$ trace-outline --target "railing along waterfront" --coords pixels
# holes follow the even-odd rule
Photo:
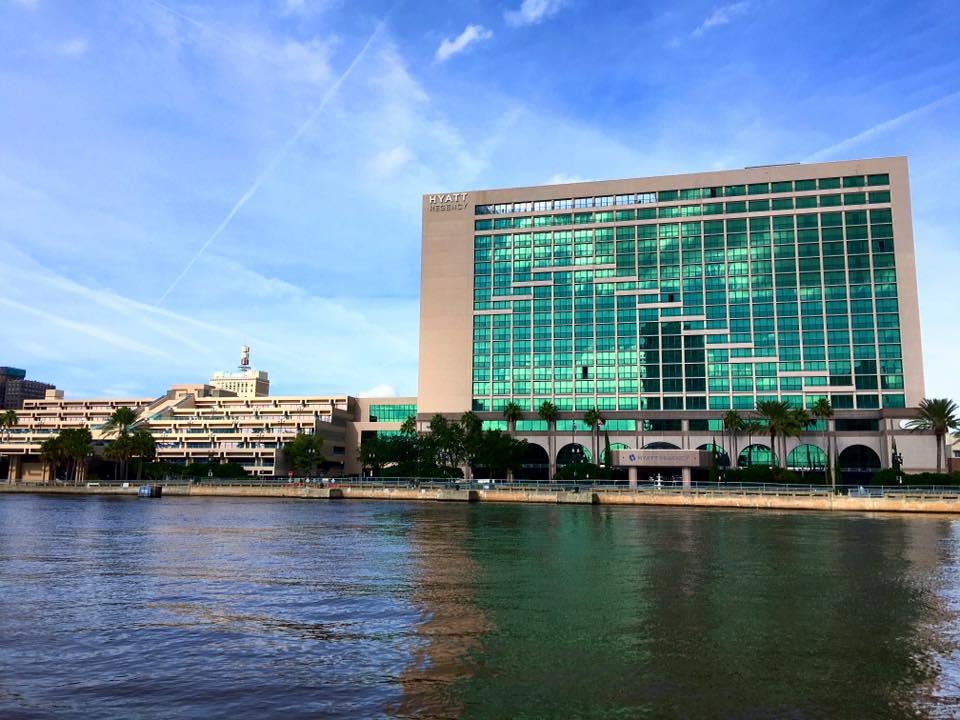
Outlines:
[[[629,494],[696,495],[826,497],[834,495],[855,498],[898,498],[906,500],[952,500],[960,502],[960,486],[908,486],[839,485],[835,487],[817,484],[694,482],[685,487],[679,478],[671,478],[660,481],[640,481],[634,488],[625,480],[509,480],[459,479],[416,477],[389,478],[385,477],[306,477],[266,476],[240,478],[180,477],[134,480],[92,480],[78,485],[61,481],[53,483],[18,481],[0,481],[0,486],[50,488],[134,488],[146,484],[170,486],[277,488],[325,488],[457,490],[547,493],[568,492],[596,492]]]

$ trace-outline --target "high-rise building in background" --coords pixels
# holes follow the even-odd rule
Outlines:
[[[53,389],[54,385],[33,380],[26,379],[26,373],[24,369],[8,367],[0,367],[0,409],[9,410],[18,410],[22,408],[24,400],[31,399],[43,398],[48,389]]]
[[[916,406],[924,390],[907,165],[905,157],[844,162],[769,166],[730,171],[424,196],[423,215],[419,412],[499,412],[510,401],[531,412],[547,399],[566,411],[716,411],[753,409],[759,400],[778,399],[807,407],[826,397],[837,410],[879,410]]]

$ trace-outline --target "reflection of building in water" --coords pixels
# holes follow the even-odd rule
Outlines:
[[[408,537],[415,566],[411,580],[415,584],[410,600],[422,617],[416,631],[419,644],[415,647],[411,662],[398,678],[404,696],[396,706],[387,709],[389,714],[401,717],[459,717],[463,704],[452,690],[452,685],[473,675],[473,656],[480,650],[482,637],[490,630],[489,623],[473,598],[480,572],[469,550],[469,527],[464,515],[470,513],[471,508],[424,505],[412,509],[412,528]]]

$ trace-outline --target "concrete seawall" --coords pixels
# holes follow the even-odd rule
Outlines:
[[[463,489],[424,487],[373,487],[363,486],[320,487],[295,485],[263,486],[166,485],[163,490],[163,496],[218,497],[263,497],[337,500],[342,499],[453,502],[534,503],[558,504],[705,507],[759,510],[781,510],[960,514],[960,500],[953,498],[919,497],[852,497],[840,495],[825,495],[700,492],[687,493],[627,492],[584,489],[579,492],[561,489]],[[25,493],[59,495],[108,495],[137,496],[137,485],[125,488],[114,486],[85,487],[0,484],[0,493]]]

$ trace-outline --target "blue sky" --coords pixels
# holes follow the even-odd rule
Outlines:
[[[416,393],[420,210],[422,193],[744,167],[748,165],[906,154],[910,159],[927,395],[960,398],[953,292],[960,263],[960,3],[945,1],[604,3],[584,0],[519,0],[430,3],[332,0],[0,0],[0,364],[19,366],[76,396],[115,395],[156,396],[175,382],[198,382],[236,363],[241,343],[251,344],[254,364],[270,371],[274,393],[375,392]]]

